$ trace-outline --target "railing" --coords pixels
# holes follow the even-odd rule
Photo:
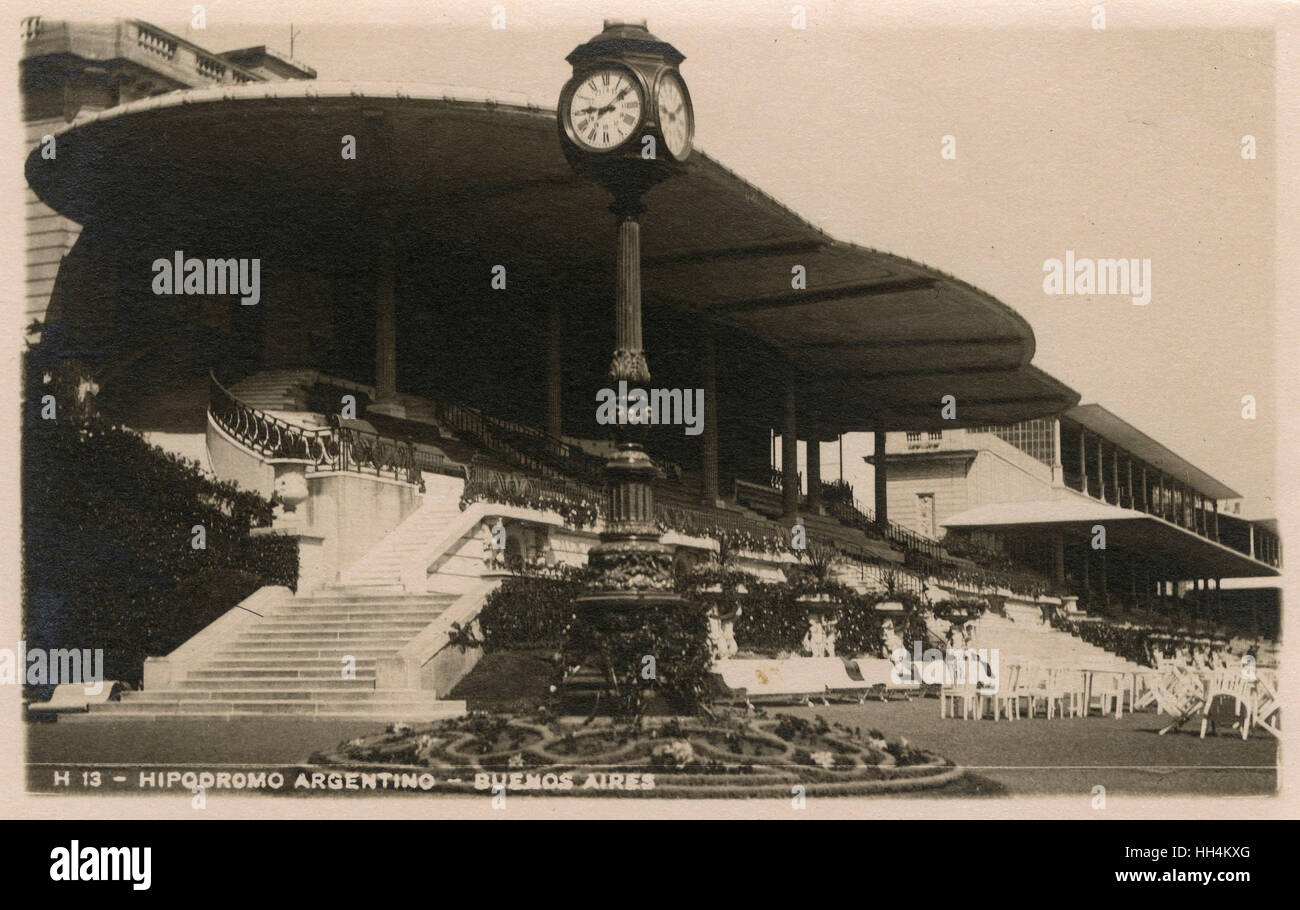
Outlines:
[[[31,41],[38,37],[43,31],[42,17],[36,16],[22,18],[20,25],[20,40],[25,41]]]
[[[225,388],[214,376],[210,375],[209,413],[217,424],[240,444],[264,457],[304,462],[308,472],[342,471],[386,477],[417,485],[422,484],[421,471],[461,474],[460,470],[435,453],[417,452],[412,442],[383,436],[357,428],[341,426],[334,417],[330,427],[308,428],[293,424],[245,404]]]
[[[171,61],[175,58],[177,47],[177,42],[166,36],[146,27],[142,24],[136,24],[136,37],[137,45],[142,49],[164,60]]]
[[[495,457],[524,469],[552,479],[574,479],[584,483],[597,484],[602,483],[604,459],[532,427],[485,415],[476,410],[448,403],[440,403],[437,407],[438,418],[453,430]]]

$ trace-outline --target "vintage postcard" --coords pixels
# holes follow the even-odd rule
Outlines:
[[[1234,818],[1290,815],[1282,760],[1287,462],[1295,249],[1284,144],[1294,139],[1295,19],[1283,4],[526,3],[134,3],[32,4],[14,14],[13,213],[6,229],[21,270],[12,285],[12,623],[0,655],[11,711],[15,813],[160,817],[917,817],[935,815]]]

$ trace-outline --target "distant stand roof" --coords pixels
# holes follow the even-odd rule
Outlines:
[[[1241,494],[1219,481],[1099,404],[1088,404],[1074,407],[1065,412],[1062,417],[1076,423],[1124,449],[1134,456],[1159,469],[1171,477],[1186,483],[1197,491],[1215,500],[1238,499]]]

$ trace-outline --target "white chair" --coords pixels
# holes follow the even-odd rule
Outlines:
[[[1242,739],[1246,739],[1253,721],[1252,716],[1255,698],[1253,681],[1247,680],[1238,669],[1224,672],[1216,672],[1208,678],[1205,690],[1200,733],[1201,738],[1205,737],[1207,726],[1214,727],[1217,736],[1217,726],[1211,717],[1211,709],[1216,699],[1228,698],[1233,701]]]
[[[969,719],[973,716],[976,720],[982,717],[984,705],[984,696],[979,690],[976,682],[964,682],[962,683],[942,686],[940,694],[941,718],[948,716],[956,717],[956,704],[959,699],[962,703],[961,719]],[[945,713],[950,702],[952,711]]]

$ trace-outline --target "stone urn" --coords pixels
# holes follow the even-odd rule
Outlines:
[[[273,527],[288,530],[302,529],[306,524],[306,511],[299,511],[299,507],[309,498],[309,490],[304,466],[299,464],[281,464],[275,466],[274,493],[278,503],[273,512]]]
[[[835,647],[839,614],[843,605],[830,593],[815,593],[798,596],[797,601],[804,609],[808,617],[809,629],[802,643],[803,649],[809,652],[812,657],[835,657]]]

